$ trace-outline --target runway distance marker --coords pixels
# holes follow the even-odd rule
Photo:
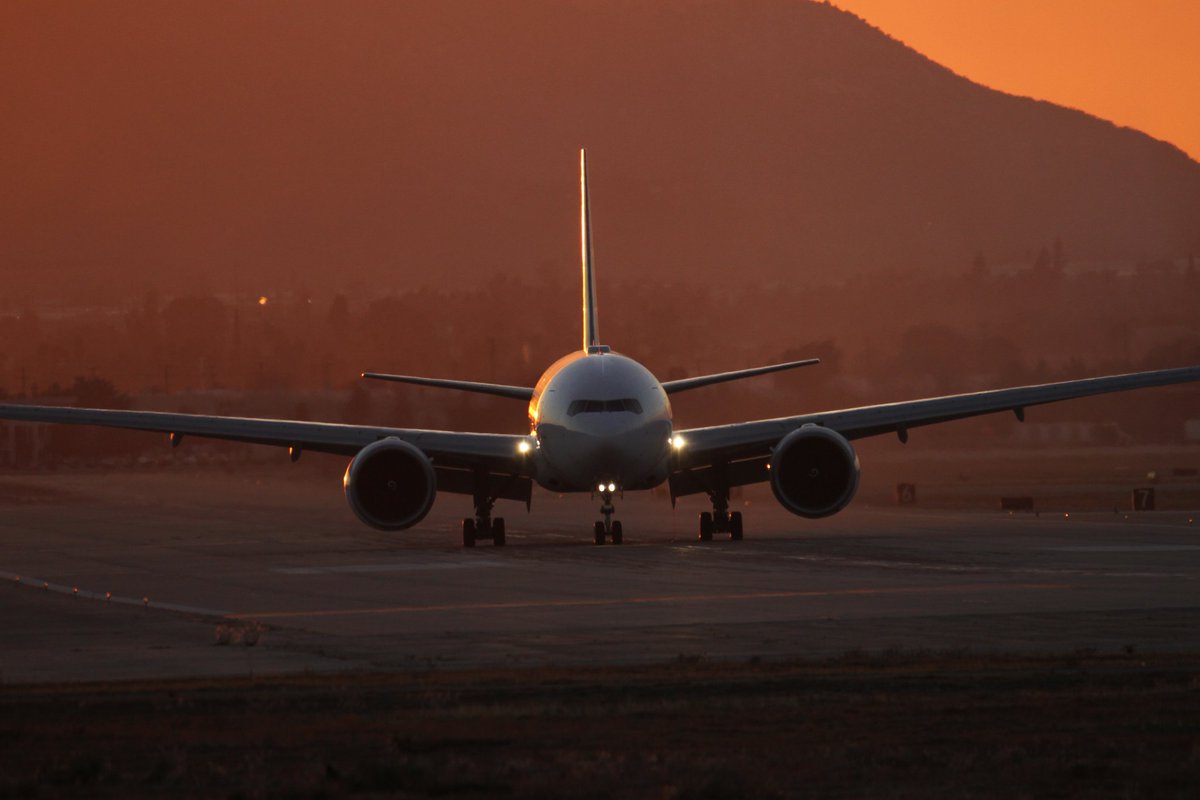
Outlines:
[[[225,616],[229,619],[277,619],[368,615],[411,614],[452,611],[518,610],[525,609],[595,607],[629,605],[706,603],[748,600],[913,594],[942,594],[960,592],[980,592],[1010,589],[1056,591],[1070,588],[1067,584],[1045,583],[982,583],[936,586],[795,591],[653,596],[625,598],[605,598],[547,601],[535,600],[488,603],[464,603],[418,606],[403,606],[348,609],[322,609],[306,611],[277,611],[234,613]]]

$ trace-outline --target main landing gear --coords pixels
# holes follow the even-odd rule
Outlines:
[[[714,533],[727,533],[731,541],[739,541],[743,539],[743,524],[741,512],[728,510],[728,490],[718,490],[708,492],[713,505],[713,512],[704,512],[699,515],[699,527],[698,540],[703,541],[711,541]]]
[[[495,547],[504,546],[506,541],[505,528],[505,522],[503,518],[491,519],[491,511],[493,507],[495,498],[484,496],[476,496],[474,500],[475,510],[475,517],[462,519],[463,546],[469,548],[474,547],[478,539],[491,539]]]
[[[608,484],[608,488],[601,488],[600,493],[602,501],[600,513],[604,516],[604,520],[595,522],[594,527],[594,541],[596,545],[603,545],[608,537],[613,544],[621,545],[623,541],[623,531],[621,522],[612,520],[612,516],[615,511],[615,507],[612,502],[613,494],[616,487],[612,484]]]

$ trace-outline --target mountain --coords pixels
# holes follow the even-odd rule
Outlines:
[[[6,118],[0,129],[0,274],[11,298],[109,297],[153,287],[167,293],[331,288],[376,294],[426,284],[479,283],[517,272],[573,281],[577,257],[577,147],[589,147],[597,259],[601,273],[626,279],[693,276],[708,283],[812,280],[898,268],[963,271],[980,252],[992,263],[1027,259],[1060,236],[1072,258],[1113,261],[1180,257],[1200,251],[1200,165],[1171,145],[1072,110],[992,91],[955,75],[848,13],[804,0],[709,1],[529,0],[519,3],[448,0],[436,3],[140,4],[9,4],[0,11],[0,99]]]

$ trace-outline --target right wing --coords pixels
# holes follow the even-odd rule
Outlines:
[[[902,402],[677,431],[684,444],[678,456],[680,467],[685,470],[745,459],[762,459],[769,456],[773,447],[790,432],[805,425],[816,424],[835,431],[851,440],[887,433],[897,433],[906,438],[908,429],[996,412],[1013,411],[1022,420],[1027,407],[1106,393],[1200,381],[1200,367],[1187,367],[1004,389]],[[747,476],[760,475],[756,480],[766,480],[766,472],[759,470],[746,470]]]
[[[528,477],[529,470],[517,447],[528,437],[516,435],[458,432],[380,427],[344,424],[142,411],[112,410],[7,404],[0,406],[0,420],[89,425],[168,433],[176,444],[180,437],[192,436],[277,446],[352,456],[364,447],[380,439],[394,437],[410,443],[422,450],[439,467],[485,471]]]

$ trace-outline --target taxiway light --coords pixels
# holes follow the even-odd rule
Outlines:
[[[528,441],[522,439],[518,444],[517,448],[519,453],[523,454],[527,454],[531,450],[531,446]]]
[[[264,295],[258,298],[257,303],[261,306],[265,306],[268,302],[268,297]]]

